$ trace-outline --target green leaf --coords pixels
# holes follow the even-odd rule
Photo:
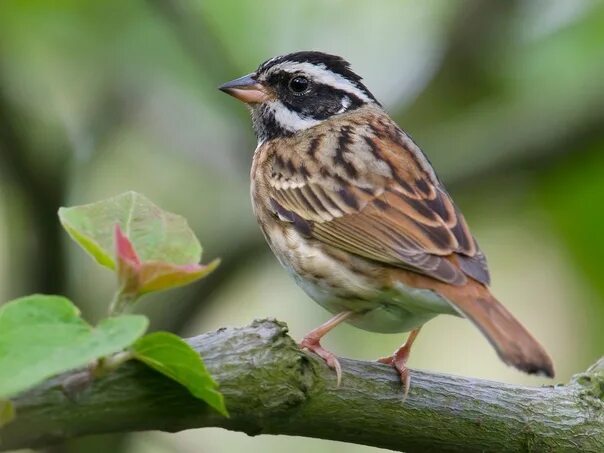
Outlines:
[[[11,422],[15,417],[15,410],[13,405],[10,400],[0,400],[0,428]]]
[[[164,211],[143,196],[132,191],[100,202],[71,208],[61,208],[58,213],[62,224],[74,240],[79,244],[99,263],[116,271],[120,288],[111,309],[112,314],[122,311],[144,294],[188,284],[205,276],[217,267],[220,261],[216,260],[207,265],[199,264],[202,252],[201,245],[183,217]]]
[[[159,372],[183,385],[196,397],[204,401],[223,415],[228,416],[222,394],[217,390],[218,386],[208,372],[199,354],[189,346],[186,342],[176,335],[166,332],[155,332],[147,335],[139,339],[132,347],[134,357]]]
[[[156,261],[170,263],[176,265],[187,265],[200,262],[202,251],[201,245],[183,217],[163,210],[145,197],[135,192],[128,192],[112,198],[86,205],[59,209],[60,221],[71,237],[95,259],[98,263],[111,269],[116,269],[114,234],[115,225],[118,224],[124,233],[130,240],[141,261]]]
[[[148,322],[146,317],[139,315],[127,315],[105,319],[94,328],[79,317],[79,311],[68,299],[57,296],[34,295],[12,301],[0,307],[0,399],[8,398],[26,390],[53,376],[67,371],[85,366],[95,360],[122,350],[130,345],[145,332]]]

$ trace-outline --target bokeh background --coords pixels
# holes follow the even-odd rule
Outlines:
[[[600,0],[436,0],[420,1],[147,0],[67,1],[1,0],[0,5],[0,302],[31,292],[64,293],[73,299],[92,323],[104,314],[114,286],[111,274],[95,266],[61,231],[56,215],[57,207],[93,201],[129,190],[142,192],[166,209],[187,216],[205,247],[205,261],[220,255],[224,262],[211,278],[190,287],[144,300],[138,308],[152,317],[153,327],[190,335],[227,325],[243,325],[255,318],[275,317],[287,322],[296,339],[329,316],[303,294],[270,255],[252,216],[249,200],[249,169],[255,142],[245,107],[216,90],[218,84],[254,70],[262,60],[289,51],[313,49],[344,55],[394,117],[425,150],[463,211],[491,264],[494,291],[548,348],[557,366],[557,383],[584,369],[604,352],[604,6]],[[51,452],[263,452],[268,451],[367,452],[373,449],[318,440],[264,436],[255,438],[214,428],[173,434],[149,433],[89,438],[54,447]],[[416,368],[536,385],[553,381],[528,377],[503,365],[477,330],[464,320],[443,316],[429,323],[416,343],[409,365]],[[329,335],[325,344],[343,356],[369,360],[388,353],[401,343],[405,336],[372,334],[345,325]]]

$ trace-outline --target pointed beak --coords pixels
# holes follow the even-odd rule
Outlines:
[[[239,100],[248,104],[263,103],[267,98],[267,94],[263,86],[255,80],[256,74],[252,73],[231,81],[224,84],[219,87],[220,90],[238,99]]]

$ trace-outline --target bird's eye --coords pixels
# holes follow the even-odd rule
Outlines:
[[[306,77],[300,76],[294,76],[289,82],[289,89],[293,92],[297,94],[303,93],[308,90],[309,85],[309,81]]]

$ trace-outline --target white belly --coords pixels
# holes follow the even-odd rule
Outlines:
[[[303,279],[294,275],[297,282],[310,297],[331,313],[336,314],[344,310],[350,310],[359,313],[346,322],[364,330],[383,333],[392,333],[407,332],[419,327],[434,317],[440,314],[459,315],[446,300],[430,290],[410,288],[401,283],[394,289],[376,294],[375,299],[367,300],[334,298],[332,293],[311,281]]]
[[[430,290],[411,288],[401,283],[386,291],[377,288],[373,280],[353,272],[312,244],[300,238],[297,232],[292,229],[283,235],[276,231],[269,235],[269,242],[280,262],[294,278],[300,287],[314,300],[331,313],[336,314],[349,309],[358,314],[346,321],[361,329],[375,332],[388,333],[406,332],[415,329],[439,314],[458,314],[446,300]],[[313,269],[314,274],[323,278],[311,278],[307,269]]]

